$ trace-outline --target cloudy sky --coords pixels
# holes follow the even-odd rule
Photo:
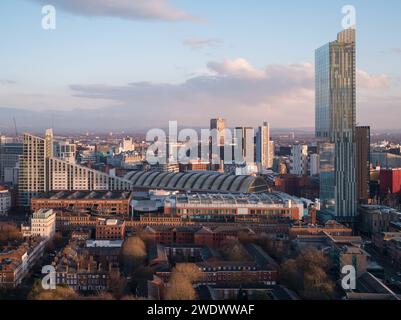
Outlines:
[[[52,124],[61,130],[98,131],[136,131],[154,127],[166,127],[168,120],[177,120],[181,126],[206,127],[210,117],[226,117],[231,125],[258,125],[263,121],[269,121],[273,128],[313,128],[314,122],[314,50],[324,44],[335,39],[337,32],[341,31],[342,7],[347,4],[355,5],[357,17],[358,47],[358,95],[357,122],[378,129],[401,129],[401,3],[397,0],[376,1],[372,0],[341,1],[299,0],[276,1],[240,0],[1,0],[0,40],[0,132],[11,130],[14,116],[21,130],[39,130]],[[50,3],[56,7],[56,29],[49,31],[42,28],[42,6]]]

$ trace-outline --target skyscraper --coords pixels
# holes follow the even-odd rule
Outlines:
[[[240,164],[244,162],[249,165],[250,164],[254,164],[255,160],[254,155],[255,157],[254,128],[252,127],[236,127],[234,134],[234,149],[238,149],[237,152],[234,150],[234,155],[235,155],[234,159],[237,164]]]
[[[211,131],[216,130],[214,134],[212,132],[212,138],[214,143],[217,143],[218,148],[219,147],[224,147],[225,141],[226,120],[221,118],[216,118],[218,119],[211,119],[210,122],[210,129]]]
[[[274,152],[273,150],[274,146],[272,141],[270,141],[270,127],[269,123],[265,122],[264,121],[263,126],[259,127],[256,136],[256,163],[264,168],[272,168],[273,164],[273,160]]]
[[[356,47],[355,43],[356,39],[354,27],[338,33],[337,40],[327,44],[316,50],[315,56],[316,80],[316,136],[320,141],[320,157],[321,165],[320,194],[322,209],[335,215],[338,220],[351,222],[356,215],[356,143],[355,138],[356,116]]]
[[[226,143],[230,143],[232,141],[225,141],[229,138],[226,135],[226,120],[221,118],[210,119],[210,130],[211,132],[209,148],[209,159],[211,167],[211,170],[219,170],[221,166],[220,167],[221,162],[225,160],[224,149]]]

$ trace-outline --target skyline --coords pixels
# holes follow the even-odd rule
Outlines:
[[[141,131],[155,127],[166,127],[169,120],[177,120],[181,126],[205,127],[209,118],[219,117],[228,118],[230,126],[243,125],[259,126],[264,120],[272,124],[272,130],[282,128],[314,128],[314,50],[324,44],[331,34],[341,31],[343,1],[334,1],[324,5],[312,0],[295,10],[294,0],[279,5],[257,1],[227,5],[227,0],[217,3],[154,0],[149,7],[143,1],[117,2],[111,10],[100,4],[96,12],[90,11],[90,1],[45,1],[57,8],[57,28],[53,32],[41,29],[41,1],[32,0],[6,1],[0,5],[8,14],[1,23],[13,30],[13,38],[3,27],[0,32],[7,49],[0,54],[0,132],[13,132],[13,117],[21,130],[40,130],[52,124],[60,131]],[[372,126],[372,130],[397,129],[399,116],[401,76],[400,50],[396,36],[384,30],[396,30],[399,23],[392,19],[399,4],[394,1],[392,6],[352,1],[356,8],[358,49],[357,56],[357,124]],[[243,16],[248,12],[253,21]],[[29,58],[23,54],[29,49]],[[132,35],[133,41],[127,41]]]

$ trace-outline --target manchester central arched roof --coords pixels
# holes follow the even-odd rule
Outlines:
[[[184,191],[205,192],[234,193],[258,193],[267,191],[267,183],[262,177],[228,175],[210,171],[194,171],[183,173],[148,171],[134,171],[126,174],[125,179],[131,181],[133,188],[144,189],[186,190]]]

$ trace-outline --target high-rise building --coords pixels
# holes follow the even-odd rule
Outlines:
[[[315,176],[319,174],[320,170],[320,158],[319,154],[316,154],[314,153],[309,155],[309,172],[310,176]]]
[[[370,126],[357,126],[356,129],[356,136],[357,158],[356,162],[357,170],[357,198],[360,203],[367,203],[369,195],[369,187],[370,165]]]
[[[290,162],[290,172],[291,174],[300,175],[307,175],[308,169],[308,147],[307,145],[295,144],[297,145],[293,145],[291,153]]]
[[[221,118],[216,118],[218,119],[211,119],[210,122],[210,130],[215,133],[212,133],[212,141],[217,144],[218,147],[224,147],[225,143],[226,120]]]
[[[13,142],[5,141],[5,139],[1,139],[0,142],[0,183],[10,183],[14,182],[10,177],[7,173],[13,171],[18,165],[19,158],[22,154],[23,144],[19,142]]]
[[[41,193],[46,192],[48,188],[46,179],[47,175],[46,156],[49,149],[46,145],[49,139],[45,139],[28,134],[24,134],[23,141],[23,153],[20,159],[19,184],[19,191],[18,202],[19,206],[24,207],[29,206],[31,198]]]
[[[254,131],[254,127],[236,127],[234,134],[234,159],[237,164],[244,162],[248,164],[255,164],[255,154]],[[238,159],[241,158],[243,159]]]
[[[257,164],[264,168],[272,168],[273,164],[274,152],[274,145],[273,141],[270,141],[270,127],[269,123],[265,122],[264,121],[263,126],[259,127],[256,136],[256,160]]]
[[[350,28],[339,33],[336,41],[331,42],[316,50],[315,56],[316,106],[316,136],[320,141],[320,193],[321,209],[335,215],[338,220],[346,221],[352,221],[357,212],[356,171],[356,145],[355,138],[356,116],[356,45],[355,28]]]
[[[209,148],[209,160],[211,164],[211,170],[219,170],[221,162],[225,160],[225,154],[224,152],[225,144],[229,144],[232,142],[226,140],[231,137],[227,137],[227,133],[226,120],[221,118],[215,119],[210,119],[210,130],[211,132]]]
[[[132,183],[119,177],[112,176],[102,172],[91,169],[87,167],[71,163],[53,156],[53,139],[52,130],[46,130],[45,139],[28,134],[25,134],[23,140],[23,154],[20,161],[19,187],[18,204],[21,207],[29,207],[32,198],[51,191],[119,191],[132,190]]]

